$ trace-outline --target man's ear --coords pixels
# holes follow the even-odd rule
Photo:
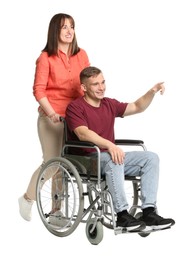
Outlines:
[[[85,93],[87,89],[85,85],[83,84],[81,84],[81,88]]]

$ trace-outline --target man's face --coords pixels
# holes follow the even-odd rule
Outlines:
[[[106,88],[105,81],[105,80],[102,73],[100,73],[100,74],[94,77],[92,77],[88,78],[85,84],[83,84],[83,89],[85,93],[85,94],[88,98],[93,100],[96,101],[100,100],[104,98]]]

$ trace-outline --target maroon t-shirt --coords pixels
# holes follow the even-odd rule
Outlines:
[[[128,104],[128,103],[119,102],[118,100],[106,97],[102,99],[100,107],[94,107],[89,104],[85,101],[83,97],[80,97],[70,103],[66,111],[66,120],[68,127],[68,140],[79,140],[74,133],[74,129],[80,126],[87,126],[91,130],[95,132],[102,137],[114,143],[115,137],[114,129],[115,117],[122,117]]]

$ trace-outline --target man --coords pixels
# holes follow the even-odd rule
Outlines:
[[[78,139],[82,141],[88,141],[97,145],[101,151],[101,173],[105,175],[109,191],[111,194],[115,211],[117,214],[117,226],[126,227],[128,231],[138,231],[143,229],[147,230],[158,229],[163,229],[172,226],[176,222],[170,218],[164,218],[158,215],[156,210],[156,206],[159,171],[159,159],[157,154],[147,151],[139,151],[125,152],[119,147],[114,144],[114,125],[115,117],[123,117],[142,112],[149,106],[157,92],[164,93],[165,88],[162,81],[155,85],[144,95],[132,103],[126,103],[120,102],[115,99],[104,97],[106,88],[105,81],[102,71],[98,68],[90,66],[81,71],[80,76],[81,87],[84,92],[84,96],[73,101],[69,105],[66,111],[66,120],[69,130],[69,139]],[[128,204],[125,193],[124,186],[124,175],[137,176],[141,176],[141,193],[142,209],[143,213],[141,219],[136,219],[128,213]]]

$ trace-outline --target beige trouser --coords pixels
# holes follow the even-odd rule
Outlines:
[[[43,114],[40,113],[38,119],[38,124],[37,122],[39,139],[40,140],[43,156],[43,163],[44,163],[51,159],[55,157],[60,157],[63,146],[63,143],[64,125],[62,122],[58,123],[55,123],[51,122],[49,118]],[[31,199],[32,200],[36,200],[36,189],[37,181],[40,171],[42,164],[33,174],[29,183],[26,193],[27,197]]]

